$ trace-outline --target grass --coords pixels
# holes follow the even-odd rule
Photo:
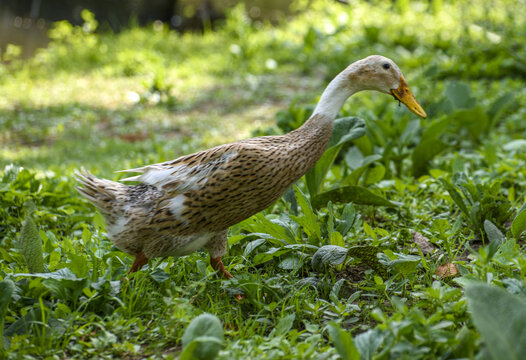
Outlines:
[[[525,318],[526,258],[524,251],[525,132],[526,70],[524,4],[503,0],[494,5],[482,0],[469,7],[454,1],[377,3],[357,2],[351,6],[313,2],[308,9],[276,26],[250,23],[239,5],[215,32],[178,34],[162,27],[133,28],[118,34],[96,33],[96,20],[84,12],[85,27],[57,23],[49,46],[27,61],[3,58],[0,88],[0,204],[0,319],[4,335],[0,358],[191,358],[190,345],[180,341],[191,321],[204,312],[218,317],[223,329],[218,359],[314,359],[459,358],[488,358],[494,355],[496,331]],[[365,123],[365,132],[331,147],[313,171],[270,208],[230,229],[228,254],[223,260],[236,279],[220,281],[212,271],[205,251],[180,258],[156,259],[130,279],[120,281],[134,260],[111,246],[101,216],[74,191],[73,171],[83,166],[99,176],[118,179],[114,171],[162,161],[230,141],[256,135],[282,133],[300,125],[306,119],[327,81],[352,61],[372,53],[381,53],[395,59],[430,118],[421,121],[381,94],[360,94],[345,103],[340,117],[357,116],[364,120],[339,120],[350,131]],[[22,253],[20,243],[42,244],[43,273],[28,274],[31,257]],[[508,335],[507,359],[522,352],[519,331]],[[38,236],[28,235],[21,241],[22,225],[29,215],[35,221]],[[430,252],[414,244],[414,232],[426,237]],[[440,276],[440,268],[451,263],[458,275]],[[197,336],[193,338],[204,349],[214,341]],[[513,309],[481,321],[499,307]],[[232,295],[242,290],[246,297],[237,303]],[[474,280],[488,284],[490,290],[471,285]],[[491,307],[475,302],[482,293]]]

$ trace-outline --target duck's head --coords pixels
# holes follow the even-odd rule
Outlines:
[[[426,118],[427,116],[425,112],[415,99],[404,78],[399,68],[391,59],[378,55],[372,55],[350,65],[347,71],[350,81],[354,86],[358,86],[357,91],[364,90],[374,90],[392,95],[397,100],[406,105],[408,109],[417,115]]]

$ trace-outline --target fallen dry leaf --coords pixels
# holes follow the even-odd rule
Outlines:
[[[440,265],[437,269],[435,273],[437,275],[441,278],[444,279],[448,277],[452,277],[458,274],[458,270],[454,263],[447,263],[446,264]]]

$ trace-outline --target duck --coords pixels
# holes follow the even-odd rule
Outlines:
[[[428,116],[416,100],[398,66],[389,58],[378,55],[372,55],[350,64],[331,81],[323,92],[318,103],[309,119],[300,127],[284,135],[255,137],[226,144],[164,162],[121,171],[136,174],[119,181],[98,178],[84,169],[76,172],[76,190],[95,206],[105,219],[107,236],[118,249],[135,257],[128,274],[138,271],[154,257],[184,256],[203,248],[209,252],[211,267],[225,278],[234,278],[222,263],[222,258],[227,252],[227,232],[230,227],[265,209],[279,199],[288,188],[312,168],[325,151],[333,129],[333,122],[343,104],[350,96],[365,90],[373,90],[392,96],[415,114],[423,118]],[[130,185],[125,182],[137,182]]]

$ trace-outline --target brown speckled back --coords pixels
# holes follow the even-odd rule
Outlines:
[[[128,186],[103,180],[116,185],[110,187],[116,190],[109,196],[100,196],[109,188],[106,182],[102,190],[97,178],[85,176],[81,192],[101,210],[108,224],[108,234],[118,247],[127,252],[134,254],[144,250],[148,257],[172,255],[192,242],[207,241],[202,234],[216,234],[217,238],[222,237],[228,228],[264,209],[277,200],[289,187],[309,170],[323,154],[332,133],[332,120],[317,114],[298,129],[282,136],[272,136],[253,138],[223,145],[164,163],[151,165],[134,170],[143,174],[129,179],[144,182],[139,185]]]

